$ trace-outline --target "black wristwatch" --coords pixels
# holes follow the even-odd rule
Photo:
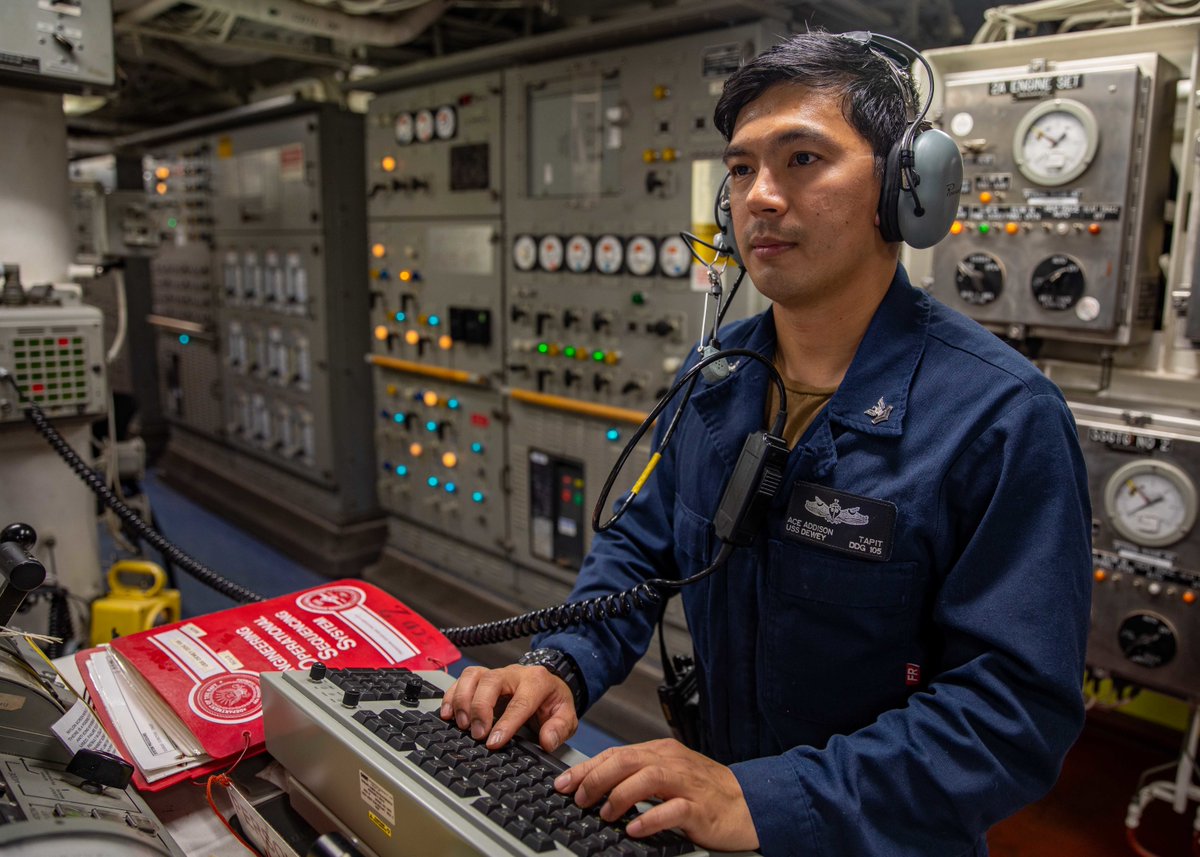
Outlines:
[[[565,652],[550,648],[539,648],[526,653],[518,660],[518,664],[523,665],[543,666],[566,683],[572,694],[577,714],[581,712],[586,705],[586,687],[574,658]]]

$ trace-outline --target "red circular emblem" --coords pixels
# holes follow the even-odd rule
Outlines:
[[[366,600],[365,593],[360,589],[350,586],[331,586],[302,593],[297,599],[297,605],[304,610],[316,613],[337,613],[363,604]]]
[[[261,714],[262,699],[258,676],[250,673],[224,673],[206,678],[191,691],[189,702],[191,709],[203,719],[218,723],[237,723],[253,720]]]

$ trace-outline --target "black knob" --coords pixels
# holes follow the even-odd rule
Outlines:
[[[33,547],[37,538],[34,528],[28,524],[17,522],[5,527],[0,533],[0,542],[15,542],[27,551]]]
[[[419,676],[411,675],[405,681],[403,689],[402,702],[412,705],[417,704],[421,697],[421,693],[424,688],[424,682]]]
[[[312,664],[309,671],[309,679],[314,682],[323,680],[327,673],[327,668],[325,664],[318,662]]]
[[[344,694],[342,702],[343,706],[352,708],[357,706],[361,698],[361,691],[357,689],[347,689]]]

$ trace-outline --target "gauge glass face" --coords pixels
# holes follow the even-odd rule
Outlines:
[[[663,240],[659,248],[658,257],[659,267],[663,274],[669,277],[682,277],[687,275],[690,267],[688,246],[681,236],[672,236]]]
[[[1014,142],[1016,161],[1021,172],[1032,181],[1046,186],[1058,186],[1077,178],[1088,168],[1095,154],[1098,142],[1098,127],[1092,111],[1082,104],[1064,98],[1048,102],[1044,102],[1031,110],[1019,123]]]
[[[603,274],[614,274],[620,272],[624,259],[624,246],[618,237],[611,235],[604,235],[599,238],[595,246],[595,265],[598,271]]]
[[[422,109],[416,113],[415,120],[415,137],[420,142],[427,142],[431,140],[434,134],[434,118],[432,112],[427,109]]]
[[[538,245],[532,235],[520,235],[515,239],[512,250],[514,266],[521,271],[531,271],[537,265]]]
[[[1177,649],[1177,641],[1176,636],[1169,624],[1159,617],[1149,613],[1136,613],[1124,619],[1118,630],[1118,643],[1122,651],[1129,660],[1142,667],[1153,668],[1161,667],[1174,659]]]
[[[408,145],[413,141],[415,133],[415,124],[413,114],[406,112],[401,112],[396,117],[394,123],[394,135],[397,143],[404,145]]]
[[[457,114],[455,108],[449,105],[445,105],[437,109],[435,117],[435,132],[438,139],[447,140],[451,138],[455,135],[457,127]]]
[[[955,282],[960,298],[966,303],[977,306],[983,306],[996,300],[1002,292],[1004,281],[1003,270],[999,261],[991,254],[979,252],[969,255],[957,264],[955,275]]]
[[[626,264],[630,272],[636,276],[647,276],[652,273],[657,261],[657,249],[654,241],[649,237],[642,235],[638,235],[629,239],[626,249]]]
[[[586,272],[591,268],[593,256],[593,245],[591,239],[581,234],[577,234],[570,237],[567,241],[565,250],[567,267],[571,272],[578,273]]]
[[[562,239],[555,235],[547,235],[542,238],[538,246],[538,263],[542,270],[552,272],[560,270],[564,260],[564,247]]]
[[[1172,544],[1186,537],[1195,523],[1197,511],[1197,491],[1194,483],[1183,470],[1164,462],[1149,460],[1127,464],[1117,470],[1109,479],[1106,495],[1106,509],[1114,529],[1124,537],[1140,545],[1158,547]]]

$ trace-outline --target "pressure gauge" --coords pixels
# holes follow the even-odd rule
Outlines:
[[[1002,292],[1004,281],[1004,274],[1000,261],[990,254],[979,252],[968,256],[956,265],[955,282],[960,297],[964,302],[976,306],[983,306],[996,300]]]
[[[627,269],[636,276],[648,276],[653,272],[657,261],[657,250],[654,240],[644,235],[638,235],[630,238],[627,243],[625,255]]]
[[[1195,523],[1197,515],[1197,488],[1190,476],[1176,465],[1155,459],[1143,459],[1128,463],[1117,469],[1109,478],[1105,488],[1105,509],[1113,528],[1122,536],[1140,545],[1156,547],[1170,545],[1186,537]]]
[[[413,142],[415,134],[415,124],[413,115],[408,112],[399,112],[394,121],[394,134],[396,142],[401,145],[407,145]]]
[[[538,247],[537,242],[533,236],[526,234],[521,234],[515,239],[512,250],[513,263],[517,270],[525,272],[533,270],[537,263]]]
[[[564,259],[564,247],[562,239],[556,235],[545,235],[540,241],[538,247],[538,263],[541,269],[548,272],[555,272],[561,269]]]
[[[684,239],[679,236],[671,236],[663,240],[659,247],[658,256],[658,262],[660,270],[665,276],[677,278],[687,276],[690,268],[690,252]]]
[[[1095,155],[1099,139],[1098,126],[1093,112],[1080,102],[1060,98],[1043,102],[1032,108],[1018,123],[1014,137],[1014,159],[1020,172],[1033,182],[1048,186],[1062,185],[1080,176],[1089,166]]]
[[[1037,265],[1031,277],[1031,289],[1036,300],[1043,309],[1054,311],[1060,311],[1068,309],[1076,303],[1083,294],[1085,286],[1085,279],[1080,266],[1074,259],[1061,253],[1047,258]]]
[[[432,112],[427,109],[421,109],[415,115],[415,136],[418,142],[428,142],[433,138],[434,132],[434,118]]]
[[[624,259],[624,246],[617,236],[609,234],[601,236],[597,241],[595,247],[595,265],[598,271],[603,274],[616,274],[621,270]]]
[[[583,273],[591,269],[593,257],[593,245],[591,239],[581,234],[572,235],[567,241],[565,250],[566,266],[572,273]]]
[[[438,108],[434,117],[435,133],[438,138],[444,140],[450,139],[454,137],[457,129],[457,116],[456,109],[450,105],[445,105]]]
[[[1177,637],[1169,623],[1160,617],[1148,612],[1137,612],[1124,619],[1118,629],[1118,643],[1125,656],[1134,663],[1142,667],[1153,668],[1161,667],[1174,659],[1177,649]]]

